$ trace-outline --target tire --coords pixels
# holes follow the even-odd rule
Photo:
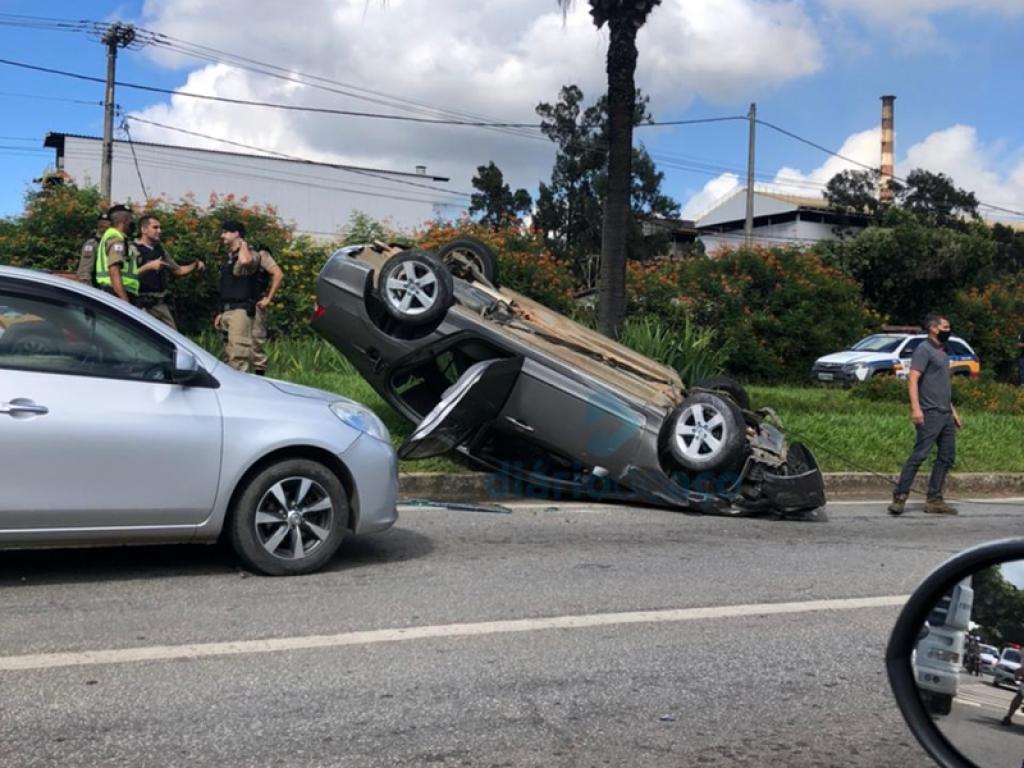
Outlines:
[[[338,477],[324,465],[307,459],[289,459],[270,465],[250,479],[230,511],[229,533],[232,546],[237,555],[249,569],[270,576],[281,576],[305,574],[320,569],[333,557],[341,543],[349,524],[349,506],[346,493]]]
[[[941,715],[950,715],[952,708],[952,696],[947,694],[941,694],[931,693],[929,697],[928,708],[931,713]]]
[[[452,241],[443,246],[438,252],[438,257],[447,265],[454,275],[463,279],[482,278],[493,287],[498,287],[498,265],[497,256],[491,248],[479,239],[469,236],[463,236]]]
[[[675,461],[684,469],[691,472],[723,471],[734,468],[743,457],[746,446],[745,422],[738,406],[729,398],[706,392],[699,392],[686,397],[670,416],[667,423],[668,428],[665,434],[669,451]]]
[[[381,268],[378,284],[378,294],[386,312],[401,323],[414,326],[430,324],[442,318],[454,302],[454,289],[451,271],[436,257],[427,251],[409,250],[393,256]]]
[[[696,388],[722,392],[729,395],[742,410],[750,410],[750,401],[749,396],[745,389],[739,382],[732,378],[727,376],[714,376],[700,382]]]

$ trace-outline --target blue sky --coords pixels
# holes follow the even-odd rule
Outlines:
[[[898,173],[919,165],[948,173],[987,202],[1024,211],[1024,101],[1019,97],[1024,0],[664,0],[641,33],[638,85],[651,96],[655,119],[682,119],[744,114],[754,100],[763,119],[869,164],[878,164],[879,96],[895,93]],[[560,84],[578,82],[590,98],[603,88],[603,58],[608,35],[591,27],[582,1],[564,22],[553,0],[492,0],[468,10],[465,3],[391,0],[386,4],[354,0],[310,0],[293,4],[186,0],[74,3],[7,0],[1,13],[105,21],[120,19],[180,39],[425,104],[499,119],[531,122],[535,103],[554,100]],[[124,110],[142,117],[290,154],[405,170],[419,163],[452,178],[451,188],[466,190],[475,167],[494,159],[513,183],[532,192],[550,173],[552,150],[544,141],[471,128],[396,125],[362,119],[301,116],[121,89],[116,99]],[[0,215],[17,215],[27,186],[54,158],[41,144],[47,131],[102,134],[102,85],[0,65],[0,182]],[[665,189],[693,214],[743,182],[747,140],[745,123],[722,123],[702,126],[643,129],[637,133],[666,173]],[[120,53],[118,80],[243,98],[385,112],[399,108],[282,83],[262,76],[149,48]],[[104,46],[85,34],[0,26],[0,58],[103,77],[105,67]],[[848,166],[798,142],[759,127],[757,161],[760,182],[811,195],[834,172]],[[225,147],[137,123],[135,139]]]

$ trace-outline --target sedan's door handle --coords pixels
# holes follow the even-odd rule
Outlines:
[[[534,428],[529,425],[514,418],[510,416],[506,416],[505,419],[518,429],[528,432],[533,432]]]
[[[16,398],[7,403],[0,403],[0,414],[6,414],[14,416],[21,415],[44,415],[49,413],[48,408],[37,404],[26,398]]]

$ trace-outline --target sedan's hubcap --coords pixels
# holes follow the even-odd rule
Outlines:
[[[437,301],[438,282],[433,270],[426,264],[411,261],[401,264],[400,273],[386,279],[385,292],[389,303],[407,315],[419,315],[429,310]]]
[[[716,407],[702,403],[697,403],[685,409],[678,420],[675,431],[675,439],[680,450],[686,457],[704,460],[714,458],[723,450],[727,432],[726,420]]]
[[[326,489],[313,479],[304,477],[290,477],[276,483],[268,489],[258,504],[254,522],[257,539],[266,551],[275,557],[283,559],[302,559],[317,550],[329,536],[334,524],[334,512],[333,503]]]

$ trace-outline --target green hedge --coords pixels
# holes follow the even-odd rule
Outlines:
[[[1024,415],[1024,389],[984,378],[974,379],[958,376],[953,378],[953,402],[958,408],[1013,415]],[[894,402],[909,405],[908,385],[906,381],[890,376],[873,378],[851,388],[850,396],[857,400],[879,402]]]
[[[804,381],[815,358],[847,347],[881,322],[881,318],[864,307],[858,284],[838,270],[825,265],[820,257],[809,251],[786,247],[773,249],[757,248],[726,251],[714,257],[629,265],[627,277],[630,312],[659,316],[674,327],[683,327],[684,317],[717,332],[720,345],[729,350],[726,370],[738,378],[763,382]]]

